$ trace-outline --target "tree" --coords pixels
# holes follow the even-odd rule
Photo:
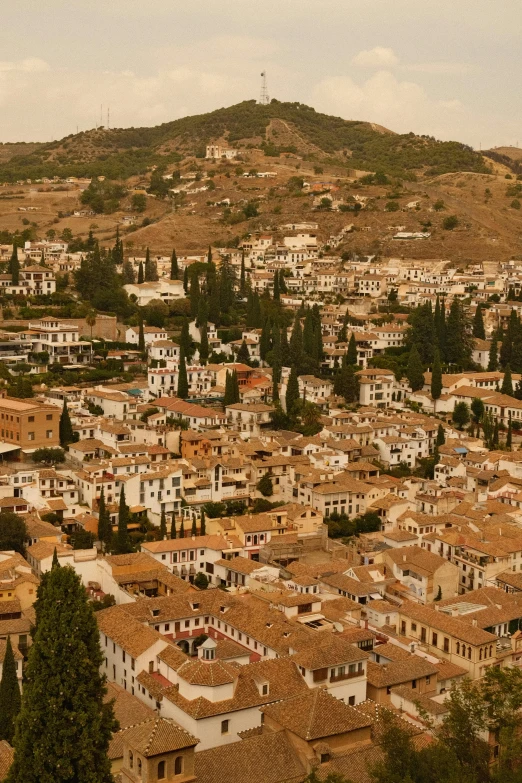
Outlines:
[[[10,636],[7,636],[6,647],[3,663],[2,672],[2,677],[0,681],[0,740],[5,740],[12,745],[13,741],[15,726],[15,721],[20,711],[21,701],[20,691],[17,676],[16,664],[11,642]]]
[[[486,781],[488,777],[489,750],[487,742],[481,738],[481,733],[486,729],[487,721],[486,708],[480,692],[480,685],[464,678],[460,683],[452,688],[448,699],[444,702],[448,710],[438,735],[441,741],[454,755],[461,770],[463,780]],[[468,777],[471,772],[473,777]]]
[[[177,250],[173,249],[171,259],[170,280],[177,280],[179,275],[179,270],[177,256],[176,251]]]
[[[244,364],[249,365],[250,361],[250,355],[247,344],[246,344],[245,340],[243,340],[237,355],[237,361]]]
[[[235,404],[240,401],[240,395],[237,374],[235,370],[231,372],[227,370],[225,385],[224,406]]]
[[[205,512],[202,508],[201,514],[200,525],[200,535],[202,536],[206,535],[206,525]]]
[[[470,366],[473,347],[473,339],[470,334],[469,324],[469,320],[466,314],[463,303],[455,297],[450,308],[446,326],[446,359],[448,363],[452,363],[464,368]]]
[[[296,313],[289,344],[290,360],[290,365],[296,368],[298,372],[301,372],[301,367],[303,360],[303,337],[299,313]]]
[[[491,344],[489,353],[488,368],[488,372],[495,372],[498,368],[498,344],[496,339],[494,338]]]
[[[171,520],[170,537],[172,539],[176,539],[176,533],[175,518],[175,514],[173,511]]]
[[[291,416],[294,413],[296,405],[300,398],[297,371],[295,364],[292,365],[287,383],[286,393],[285,397],[286,409],[287,414]]]
[[[209,346],[207,324],[206,322],[201,325],[200,330],[200,336],[201,334],[199,352],[200,362],[203,366],[207,364],[209,355]]]
[[[166,539],[167,535],[167,530],[166,517],[164,509],[162,509],[160,519],[160,524],[159,528],[160,538],[162,540]]]
[[[347,404],[358,402],[359,398],[359,386],[357,378],[355,374],[354,366],[345,362],[341,370],[341,382],[342,394]]]
[[[123,263],[122,272],[122,281],[124,285],[130,284],[134,284],[136,282],[136,278],[133,265],[127,258]]]
[[[180,359],[179,364],[178,373],[177,396],[182,399],[187,399],[189,395],[189,391],[188,378],[185,357],[185,353],[182,345],[180,351]]]
[[[97,315],[95,310],[90,310],[86,316],[85,320],[87,324],[90,328],[90,335],[92,341],[93,333],[93,327],[95,326],[96,322],[96,315]]]
[[[455,229],[459,224],[459,218],[455,215],[451,215],[444,218],[442,225],[444,230],[450,231]]]
[[[104,550],[108,550],[110,547],[112,536],[112,525],[109,512],[106,506],[103,486],[102,488],[98,505],[98,538],[101,543]]]
[[[508,429],[506,439],[506,448],[511,450],[512,446],[512,419],[510,414],[508,422]]]
[[[2,512],[0,515],[0,551],[6,551],[13,550],[25,556],[25,543],[27,535],[26,526],[23,518],[12,512]]]
[[[246,293],[246,282],[245,259],[245,252],[246,251],[242,250],[241,260],[240,283],[240,293],[241,297],[244,297]]]
[[[112,702],[104,703],[106,691],[100,670],[103,662],[97,624],[80,578],[71,567],[54,568],[43,576],[36,604],[36,629],[29,653],[21,709],[15,732],[13,764],[8,774],[8,783],[94,783],[111,783],[112,779],[108,750],[112,734],[119,726],[114,718]]]
[[[196,518],[194,517],[192,518],[191,531],[191,536],[196,537],[197,535],[197,529]]]
[[[436,447],[437,449],[441,446],[445,444],[445,435],[444,428],[442,424],[439,424],[438,427],[436,441]]]
[[[273,278],[273,296],[274,302],[280,302],[280,287],[279,282],[280,284],[279,271],[275,270]]]
[[[507,364],[504,370],[504,374],[503,381],[501,388],[501,393],[509,396],[513,396],[513,387],[511,369],[509,364]]]
[[[423,388],[424,384],[424,373],[418,350],[414,344],[409,353],[406,375],[412,391],[417,391]]]
[[[151,259],[150,255],[150,251],[148,247],[146,249],[146,253],[144,269],[144,282],[154,281],[158,281],[158,276],[157,265],[155,260]]]
[[[434,410],[436,405],[436,400],[440,398],[442,391],[442,373],[440,359],[440,354],[438,349],[436,348],[432,370],[431,387],[431,395],[434,402]]]
[[[357,348],[354,331],[350,336],[347,352],[347,365],[358,366],[358,361]]]
[[[258,491],[265,497],[269,497],[273,495],[273,485],[271,477],[269,472],[266,472],[258,482],[257,487]]]
[[[185,538],[184,520],[183,516],[182,518],[179,531],[179,538],[181,539]]]
[[[74,434],[68,410],[66,398],[64,402],[60,418],[59,427],[59,431],[60,445],[64,448],[74,441]]]
[[[137,283],[141,284],[145,281],[144,272],[143,262],[141,261],[139,262]]]
[[[139,213],[143,213],[146,208],[146,198],[145,194],[141,193],[136,193],[132,195],[131,202],[132,208]]]
[[[479,426],[484,415],[485,409],[484,403],[481,398],[476,398],[472,399],[471,406],[471,412],[473,415],[475,423]]]
[[[122,484],[120,493],[118,517],[118,525],[117,532],[113,541],[113,554],[126,554],[132,552],[132,547],[128,531],[128,524],[130,520],[130,515],[129,508],[126,502],[125,497],[124,485]]]
[[[11,256],[8,269],[12,279],[11,281],[13,286],[18,286],[19,284],[20,265],[18,257],[18,248],[15,241],[13,245],[12,255]]]
[[[190,278],[190,308],[191,316],[194,320],[196,318],[198,311],[200,295],[199,275],[196,267]]]
[[[485,330],[482,312],[482,307],[480,303],[477,306],[473,323],[473,337],[480,339],[485,340]]]
[[[467,403],[463,402],[456,402],[452,417],[453,422],[457,425],[458,429],[462,430],[464,426],[468,424],[470,420],[470,412]]]
[[[436,596],[435,595],[434,601],[440,601],[442,598],[442,589],[440,584],[439,584]]]
[[[200,571],[196,575],[194,579],[194,586],[201,590],[205,590],[208,588],[209,580],[205,573]]]
[[[52,447],[48,448],[38,448],[32,455],[32,460],[35,462],[41,462],[49,465],[53,465],[65,462],[65,453],[63,449],[58,447]]]

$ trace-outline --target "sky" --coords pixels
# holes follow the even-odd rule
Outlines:
[[[2,0],[2,48],[0,54],[0,141],[49,141],[106,123],[109,106],[111,127],[149,126],[259,97],[262,70],[267,72],[269,97],[302,102],[328,114],[378,123],[398,132],[412,132],[465,142],[478,149],[522,143],[521,110],[522,70],[519,66],[522,40],[522,2],[514,0],[304,0],[75,0]]]

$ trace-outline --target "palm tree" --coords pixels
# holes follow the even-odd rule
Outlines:
[[[92,334],[93,328],[96,323],[96,316],[97,314],[95,310],[91,310],[87,315],[85,320],[86,320],[87,325],[90,326],[91,335],[91,342],[92,340]]]

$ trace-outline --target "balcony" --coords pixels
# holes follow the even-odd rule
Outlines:
[[[340,682],[342,681],[364,676],[364,669],[353,672],[345,672],[344,674],[336,675],[331,675],[329,681],[332,683]]]

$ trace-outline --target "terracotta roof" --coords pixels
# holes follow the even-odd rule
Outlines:
[[[408,659],[400,660],[396,660],[386,664],[377,664],[369,660],[367,670],[367,679],[369,684],[377,688],[387,687],[402,684],[421,677],[437,675],[438,671],[434,664],[428,662],[427,660],[416,655],[410,655]]]
[[[193,685],[206,686],[216,686],[233,683],[237,680],[238,675],[237,666],[220,660],[210,661],[205,661],[198,659],[188,661],[178,668],[178,677]]]
[[[360,714],[357,710],[331,695],[324,688],[316,688],[306,693],[262,708],[262,712],[285,729],[308,741],[324,738],[368,727],[373,723],[370,718]]]
[[[345,640],[336,637],[331,634],[322,634],[314,645],[311,637],[308,647],[292,657],[298,665],[310,670],[315,670],[331,666],[342,665],[348,663],[361,661],[369,658],[368,654]]]
[[[134,658],[137,657],[158,641],[164,640],[166,645],[167,641],[156,631],[133,618],[119,606],[115,606],[97,612],[96,616],[100,632],[106,635]]]
[[[148,758],[197,745],[199,740],[172,720],[158,717],[127,729],[123,735],[123,741],[140,754]]]
[[[13,761],[14,755],[14,751],[7,741],[3,740],[0,743],[0,781],[3,781],[5,779]]]

